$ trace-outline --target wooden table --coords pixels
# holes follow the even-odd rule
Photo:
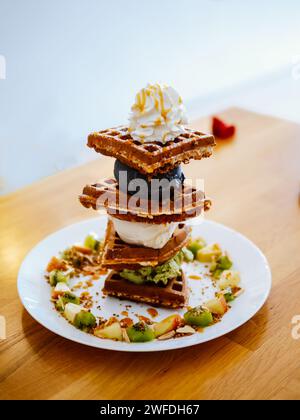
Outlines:
[[[18,269],[23,258],[36,243],[55,230],[88,217],[94,217],[94,213],[81,207],[76,197],[84,184],[111,173],[113,160],[104,158],[43,180],[29,187],[0,199],[0,285],[0,314],[6,317],[8,338],[1,343],[0,376],[0,396],[5,399],[156,399],[259,399],[300,398],[300,342],[292,338],[292,318],[300,312],[300,211],[299,207],[300,171],[300,127],[293,123],[236,109],[229,109],[223,115],[237,124],[238,134],[234,140],[220,143],[211,159],[191,163],[185,170],[187,176],[204,177],[206,190],[214,201],[209,217],[234,228],[246,235],[258,245],[266,255],[271,265],[273,276],[273,289],[267,304],[251,321],[228,335],[208,343],[185,349],[151,354],[130,354],[93,349],[68,341],[53,334],[34,321],[23,308],[17,296],[16,284]],[[209,119],[201,119],[193,125],[205,131],[208,127]]]

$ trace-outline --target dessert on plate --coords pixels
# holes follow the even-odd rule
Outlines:
[[[186,279],[181,268],[182,263],[189,258],[186,246],[190,238],[190,229],[185,223],[190,219],[196,217],[209,209],[211,204],[201,189],[186,182],[181,164],[193,159],[200,159],[210,156],[215,142],[213,136],[188,128],[185,110],[181,98],[171,86],[157,84],[149,84],[138,93],[132,107],[128,125],[104,130],[88,135],[88,146],[100,153],[115,158],[114,178],[110,177],[85,186],[79,198],[82,205],[96,210],[105,209],[108,215],[108,220],[102,258],[102,267],[112,270],[105,280],[103,292],[116,298],[148,303],[154,306],[174,308],[183,307],[187,301]]]
[[[46,269],[46,278],[51,287],[51,298],[56,308],[72,325],[99,338],[134,343],[183,337],[193,334],[217,323],[230,308],[230,304],[242,293],[239,273],[231,269],[234,264],[218,243],[208,243],[201,237],[191,238],[190,220],[210,209],[211,202],[205,195],[202,186],[190,184],[183,173],[182,163],[210,156],[215,142],[213,136],[188,128],[182,99],[174,89],[166,85],[150,84],[137,93],[129,119],[129,125],[105,130],[91,134],[88,138],[88,146],[100,153],[115,158],[114,174],[84,187],[79,199],[83,207],[106,211],[108,218],[104,240],[90,233],[82,243],[77,243],[51,259]],[[176,309],[173,313],[160,319],[164,311],[153,307]],[[100,294],[98,279],[104,285]]]

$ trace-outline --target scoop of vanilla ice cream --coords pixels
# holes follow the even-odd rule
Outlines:
[[[111,217],[115,229],[121,239],[125,242],[129,244],[133,244],[140,245],[151,248],[156,249],[161,249],[169,240],[172,236],[176,228],[177,223],[162,224],[153,224],[132,222],[116,219],[118,218]]]
[[[157,83],[155,84],[150,84],[137,93],[134,104],[131,109],[131,113],[129,117],[129,131],[133,139],[142,143],[155,141],[163,143],[173,140],[181,134],[185,132],[184,124],[188,124],[184,106],[181,98],[175,89],[169,86]]]

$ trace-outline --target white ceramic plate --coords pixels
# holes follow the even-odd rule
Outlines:
[[[50,287],[44,278],[44,270],[51,257],[76,242],[81,242],[90,231],[97,232],[100,237],[104,236],[107,218],[102,217],[71,225],[50,235],[37,245],[27,256],[23,262],[19,272],[18,281],[18,289],[21,300],[25,308],[35,320],[56,334],[79,343],[99,348],[122,351],[140,352],[168,350],[186,347],[206,342],[228,333],[245,323],[263,306],[270,292],[271,286],[271,275],[269,266],[266,259],[259,249],[245,237],[235,231],[215,222],[205,220],[197,226],[193,226],[193,236],[203,236],[208,243],[217,242],[229,253],[234,263],[234,268],[240,272],[242,281],[241,285],[246,291],[231,304],[232,308],[223,318],[221,322],[205,329],[203,333],[197,333],[191,336],[161,341],[157,340],[146,343],[127,343],[98,338],[77,329],[68,323],[54,308],[50,300]],[[104,278],[95,281],[93,288],[88,290],[95,296],[98,291],[97,300],[92,311],[97,315],[101,315],[108,318],[114,314],[119,314],[124,310],[129,308],[125,305],[131,305],[129,317],[133,317],[136,313],[149,317],[147,310],[149,306],[126,301],[121,301],[109,297],[103,300],[101,293]],[[194,306],[208,299],[215,291],[209,286],[205,289],[205,280],[189,280],[190,296],[189,305]],[[155,321],[159,320],[172,313],[185,311],[158,309],[159,313]],[[185,267],[196,275],[200,266],[189,268]],[[204,296],[200,293],[200,288],[205,290]]]

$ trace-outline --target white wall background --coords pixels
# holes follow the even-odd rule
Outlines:
[[[173,85],[182,95],[193,117],[234,103],[300,120],[300,82],[291,76],[292,69],[300,56],[300,2],[296,0],[254,0],[247,2],[236,0],[70,0],[0,0],[0,54],[6,61],[6,79],[0,81],[0,194],[4,194],[40,178],[95,157],[85,146],[86,135],[91,131],[125,122],[136,91],[150,81],[163,81]]]

